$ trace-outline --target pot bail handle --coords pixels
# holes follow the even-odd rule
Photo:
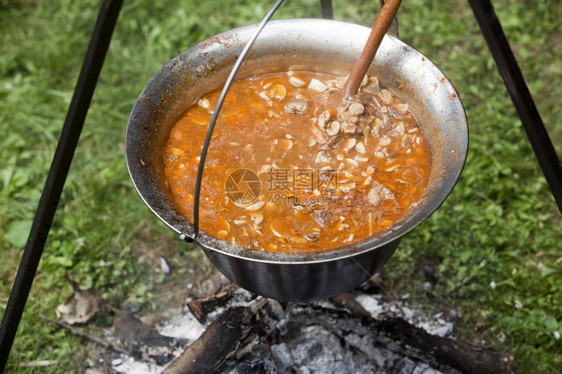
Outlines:
[[[199,233],[199,212],[201,185],[205,162],[208,149],[215,125],[224,101],[227,94],[241,65],[253,44],[267,23],[273,15],[285,0],[277,0],[273,6],[265,16],[252,36],[245,46],[235,63],[227,80],[219,98],[209,125],[200,158],[197,174],[194,195],[194,206],[193,235],[181,234],[180,239],[188,241],[196,241]]]

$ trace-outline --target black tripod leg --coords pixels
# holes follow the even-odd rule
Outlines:
[[[65,182],[77,145],[96,85],[123,1],[119,0],[105,0],[100,9],[98,17],[68,111],[49,172],[22,257],[0,328],[0,373],[4,371],[8,358],[43,251],[44,247]]]
[[[321,4],[322,17],[326,19],[333,19],[333,13],[332,0],[320,0]]]
[[[504,34],[500,23],[489,0],[468,0],[485,39],[487,43],[522,123],[540,166],[549,185],[552,193],[560,211],[562,212],[562,169],[554,148],[520,70],[507,40]]]

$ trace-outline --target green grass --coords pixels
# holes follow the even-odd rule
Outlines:
[[[433,60],[453,82],[464,104],[470,127],[470,150],[464,173],[450,197],[432,217],[406,237],[386,268],[388,287],[397,294],[407,292],[427,313],[456,308],[461,316],[454,325],[458,336],[469,341],[484,341],[512,352],[516,358],[516,372],[555,372],[562,364],[562,341],[554,339],[554,332],[562,333],[562,253],[562,221],[502,81],[466,1],[405,0],[399,12],[401,38]],[[143,205],[129,182],[123,156],[123,139],[128,114],[142,87],[163,64],[189,46],[220,31],[258,21],[269,5],[251,0],[191,2],[169,1],[125,1],[34,285],[10,358],[8,372],[73,372],[82,370],[92,353],[84,341],[44,322],[39,315],[54,317],[54,309],[72,292],[64,277],[68,273],[84,286],[100,288],[104,302],[102,313],[88,326],[94,332],[110,324],[114,311],[140,301],[147,313],[158,308],[154,296],[166,280],[154,270],[160,252],[172,258],[178,283],[187,282],[189,265],[202,261],[199,249],[188,250]],[[64,118],[69,104],[99,6],[99,1],[0,1],[0,132],[2,136],[0,151],[0,311],[4,309]],[[562,9],[557,1],[535,1],[495,0],[495,8],[558,152],[562,152],[562,126],[559,120],[559,99],[562,95],[560,48],[562,41]],[[379,1],[334,1],[335,18],[369,26],[374,19]],[[321,16],[317,0],[287,1],[275,18]],[[421,291],[424,264],[436,266],[438,281],[431,293]],[[59,360],[57,365],[32,370],[21,365],[38,360]]]

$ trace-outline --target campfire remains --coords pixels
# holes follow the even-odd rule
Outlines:
[[[116,353],[111,363],[114,371],[122,373],[253,373],[356,373],[361,372],[429,374],[444,373],[510,373],[514,358],[508,353],[451,339],[452,324],[439,315],[428,317],[421,316],[403,305],[403,300],[386,301],[379,288],[377,280],[373,279],[352,293],[340,295],[331,299],[307,303],[287,303],[254,295],[232,284],[221,275],[217,275],[202,288],[194,292],[195,297],[188,300],[186,309],[156,329],[148,327],[130,313],[122,314],[114,323],[114,333],[129,354]]]

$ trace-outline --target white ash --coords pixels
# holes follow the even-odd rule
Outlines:
[[[165,368],[158,365],[135,360],[134,358],[126,355],[121,355],[120,359],[112,360],[112,367],[116,372],[121,373],[128,373],[151,374],[160,374]]]
[[[195,317],[186,309],[184,312],[178,311],[178,314],[169,319],[164,325],[156,327],[156,330],[162,335],[179,339],[186,339],[192,342],[199,338],[201,334],[205,331],[205,327],[199,323]]]
[[[424,329],[427,333],[442,337],[449,337],[453,332],[453,324],[441,318],[442,314],[431,316],[426,316],[422,313],[411,309],[405,306],[403,302],[399,300],[385,301],[382,295],[377,295],[359,294],[354,297],[375,319],[384,312],[385,316],[399,317],[416,326]]]
[[[356,300],[370,313],[373,318],[376,318],[377,316],[385,311],[385,306],[382,302],[382,295],[373,295],[361,294],[356,296]]]
[[[320,326],[307,326],[301,330],[299,334],[292,340],[286,343],[284,342],[271,346],[271,350],[278,373],[289,373],[293,372],[302,373],[324,373],[328,372],[337,373],[352,373],[371,372],[373,367],[368,358],[363,354],[357,355],[342,346],[338,337]]]

